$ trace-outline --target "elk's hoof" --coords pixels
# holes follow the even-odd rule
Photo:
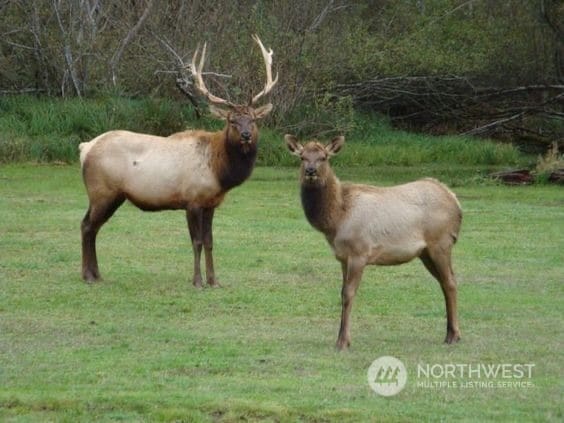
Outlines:
[[[86,270],[88,271],[83,272],[82,277],[85,282],[89,284],[95,283],[101,280],[100,274],[98,272],[94,272],[90,271]]]
[[[460,341],[460,333],[458,332],[453,332],[451,333],[447,333],[447,335],[444,342],[447,344],[452,344]]]
[[[342,351],[347,350],[350,346],[350,340],[343,339],[338,339],[336,344],[336,348],[338,351]]]
[[[195,277],[193,280],[193,286],[196,288],[202,288],[203,286],[201,277]]]
[[[220,288],[222,287],[220,283],[215,279],[209,279],[207,282],[208,286],[212,288]]]

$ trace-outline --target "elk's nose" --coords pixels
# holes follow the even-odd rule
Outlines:
[[[243,131],[241,134],[241,138],[245,141],[249,141],[251,138],[251,132],[249,131]]]
[[[316,171],[315,167],[311,166],[309,166],[305,168],[305,175],[308,176],[315,176],[316,172]]]

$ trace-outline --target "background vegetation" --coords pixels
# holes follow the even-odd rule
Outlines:
[[[175,81],[191,95],[191,83],[184,68],[199,42],[209,41],[208,78],[212,90],[236,102],[245,102],[249,92],[261,88],[263,79],[261,59],[249,35],[256,32],[275,52],[274,64],[281,77],[272,99],[276,107],[271,122],[283,131],[317,134],[349,130],[351,109],[387,114],[393,124],[438,133],[453,132],[502,136],[525,144],[546,146],[553,141],[562,141],[564,45],[564,6],[559,0],[408,0],[404,1],[376,0],[353,2],[344,0],[282,1],[255,0],[232,2],[217,0],[182,0],[163,2],[152,0],[61,0],[53,1],[0,1],[0,93],[30,92],[63,97],[88,97],[111,93],[129,97],[155,96],[181,99]]]
[[[221,128],[223,123],[209,118],[197,119],[192,107],[169,100],[149,98],[135,100],[112,97],[104,97],[89,99],[68,99],[64,100],[48,98],[39,99],[27,96],[0,98],[0,162],[25,161],[49,162],[54,161],[72,163],[78,160],[78,144],[108,130],[118,128],[165,135],[191,127]],[[384,165],[421,165],[437,163],[454,167],[462,165],[495,168],[505,166],[530,164],[531,158],[527,158],[511,145],[455,136],[425,136],[392,129],[386,121],[377,116],[355,113],[349,117],[347,136],[356,147],[348,149],[335,160],[337,166],[345,163],[349,166]],[[259,166],[281,166],[294,165],[294,159],[288,154],[279,130],[265,128],[261,132]]]

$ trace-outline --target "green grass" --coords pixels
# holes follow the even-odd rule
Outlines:
[[[562,371],[564,243],[564,190],[554,186],[508,187],[471,183],[474,170],[461,169],[469,179],[456,188],[465,213],[460,240],[453,253],[459,284],[459,312],[463,339],[458,345],[443,346],[445,322],[441,290],[418,262],[396,267],[368,268],[352,311],[352,348],[339,354],[334,349],[340,314],[340,270],[322,236],[307,225],[298,201],[297,169],[257,168],[251,180],[230,193],[217,212],[214,226],[216,270],[224,288],[196,290],[190,286],[192,259],[183,212],[144,213],[126,204],[100,232],[98,248],[103,282],[90,286],[80,280],[80,221],[87,206],[78,166],[2,165],[0,171],[0,412],[1,421],[414,421],[562,421]],[[416,386],[415,367],[421,363],[535,363],[531,389],[425,389]],[[368,386],[365,374],[371,362],[382,355],[395,355],[408,366],[407,388],[393,398],[378,397]],[[380,168],[336,169],[342,179],[389,184],[421,176],[438,176],[448,182],[462,177],[437,165],[423,168]]]

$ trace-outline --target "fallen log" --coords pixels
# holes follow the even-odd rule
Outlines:
[[[529,184],[533,183],[534,179],[533,175],[531,174],[530,170],[526,169],[519,169],[517,170],[510,170],[497,172],[490,174],[490,177],[497,179],[508,185],[520,185]]]
[[[564,169],[558,169],[550,173],[548,180],[552,183],[560,184],[564,184]]]

